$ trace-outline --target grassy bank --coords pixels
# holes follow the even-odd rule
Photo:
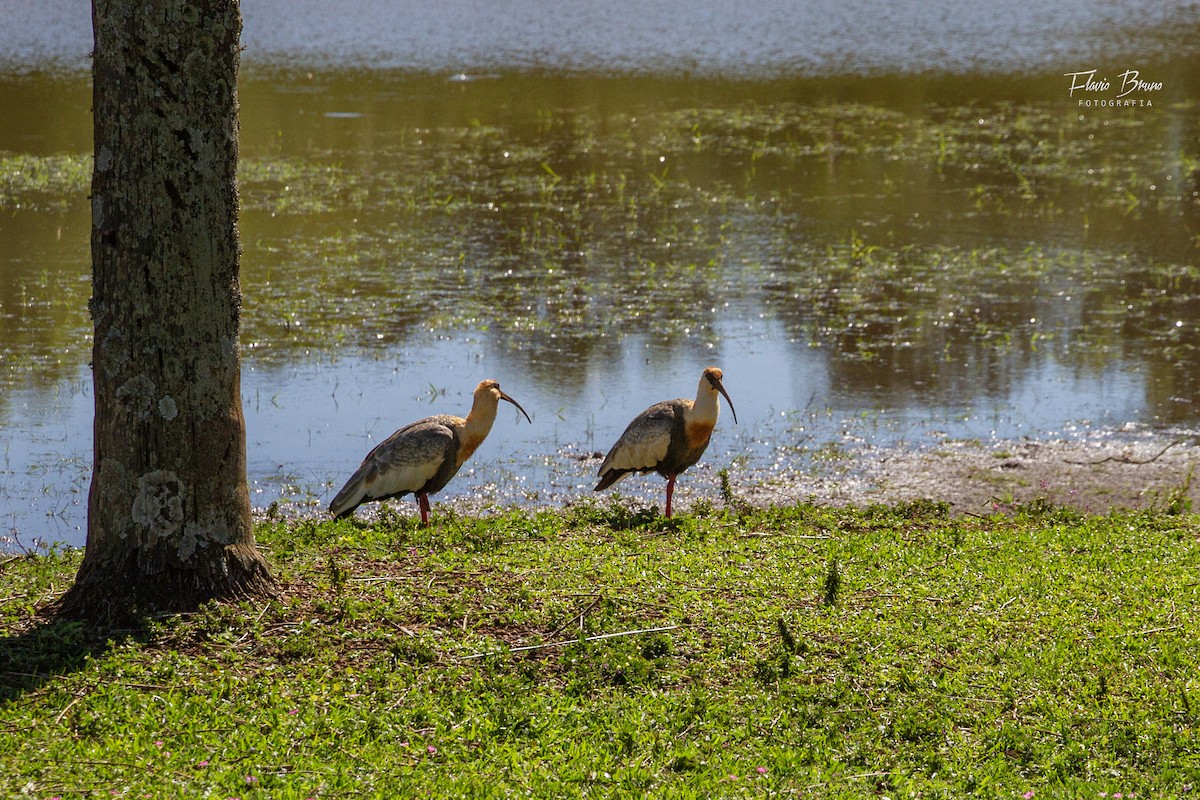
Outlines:
[[[375,523],[264,523],[258,538],[284,588],[279,600],[262,606],[214,607],[190,616],[149,621],[144,629],[105,631],[37,618],[34,611],[67,587],[79,560],[74,551],[4,561],[0,574],[0,795],[41,797],[600,796],[1176,797],[1200,784],[1200,530],[1196,517],[1144,514],[1097,517],[1031,506],[1004,518],[951,517],[935,504],[849,510],[805,506],[742,511],[700,507],[671,522],[619,501],[558,510],[460,518],[441,505],[427,531],[392,513]]]

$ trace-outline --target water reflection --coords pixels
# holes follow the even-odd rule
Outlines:
[[[755,482],[777,470],[805,469],[828,444],[919,444],[938,437],[1040,436],[1073,427],[1196,426],[1200,147],[1196,60],[1180,56],[1153,62],[1167,88],[1154,107],[1082,112],[1067,99],[1059,68],[1024,75],[956,74],[730,78],[513,72],[509,67],[465,81],[453,72],[275,69],[251,62],[241,88],[245,400],[251,480],[259,507],[283,496],[322,503],[371,446],[404,422],[435,412],[462,413],[477,380],[495,376],[531,411],[534,426],[498,424],[468,473],[446,491],[505,502],[563,502],[591,492],[591,452],[613,441],[630,416],[654,400],[691,393],[700,368],[721,365],[743,424],[722,421],[702,475],[680,491],[712,491],[711,471],[731,465],[740,480]],[[90,446],[87,165],[90,135],[85,77],[24,74],[0,79],[0,103],[31,112],[0,117],[0,520],[23,535],[80,543]],[[254,39],[256,7],[246,3],[249,41]],[[662,487],[644,484],[651,502]]]

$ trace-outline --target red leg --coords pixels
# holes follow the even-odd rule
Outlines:
[[[675,475],[669,475],[668,479],[666,501],[666,518],[671,518],[672,514],[672,500],[676,477]]]
[[[428,495],[424,492],[417,492],[416,495],[421,515],[422,525],[427,527],[430,508],[428,499]]]

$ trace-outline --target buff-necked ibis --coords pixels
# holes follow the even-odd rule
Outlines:
[[[512,403],[532,423],[527,413],[514,399],[502,391],[497,380],[483,380],[474,390],[472,408],[465,419],[451,415],[436,415],[416,421],[398,430],[373,449],[332,501],[329,511],[336,519],[348,516],[362,503],[415,494],[424,526],[428,524],[429,497],[444,488],[489,434],[496,417],[500,399]]]
[[[667,479],[666,518],[672,516],[672,500],[676,477],[699,460],[708,445],[719,414],[718,394],[724,397],[730,408],[736,424],[736,411],[722,383],[723,373],[718,367],[705,368],[700,380],[695,400],[677,399],[656,403],[635,417],[604,459],[599,469],[600,480],[594,491],[606,489],[630,473],[648,474],[655,471]]]

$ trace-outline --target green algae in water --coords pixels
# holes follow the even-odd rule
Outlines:
[[[61,154],[46,156],[0,152],[0,210],[59,210],[81,199],[91,185],[92,159],[90,154]]]
[[[612,355],[628,336],[651,340],[664,357],[675,346],[702,349],[755,320],[775,321],[800,345],[821,348],[850,371],[888,368],[922,384],[958,365],[984,361],[1005,374],[1047,356],[1093,369],[1114,355],[1186,364],[1195,343],[1196,177],[1197,152],[1178,137],[1176,120],[1196,122],[1196,108],[1187,102],[1157,116],[1078,115],[1052,103],[983,102],[961,105],[739,100],[718,105],[669,103],[660,108],[639,95],[626,106],[567,103],[549,95],[536,113],[515,113],[502,87],[482,83],[456,89],[471,98],[473,117],[437,116],[418,104],[378,102],[352,118],[290,113],[295,125],[264,138],[256,114],[273,121],[299,101],[249,84],[243,104],[244,147],[239,176],[242,205],[244,340],[264,362],[280,363],[338,352],[371,355],[428,337],[483,331],[502,346],[581,363]],[[68,207],[86,198],[89,156],[5,156],[0,204],[46,210]],[[28,316],[38,303],[9,295],[0,309],[26,308],[20,331],[70,326],[58,336],[37,335],[34,353],[87,332],[81,315]],[[70,265],[82,282],[24,274],[15,284],[31,290],[55,282],[58,301],[86,303],[85,246]],[[404,98],[403,83],[384,79],[380,97]]]

